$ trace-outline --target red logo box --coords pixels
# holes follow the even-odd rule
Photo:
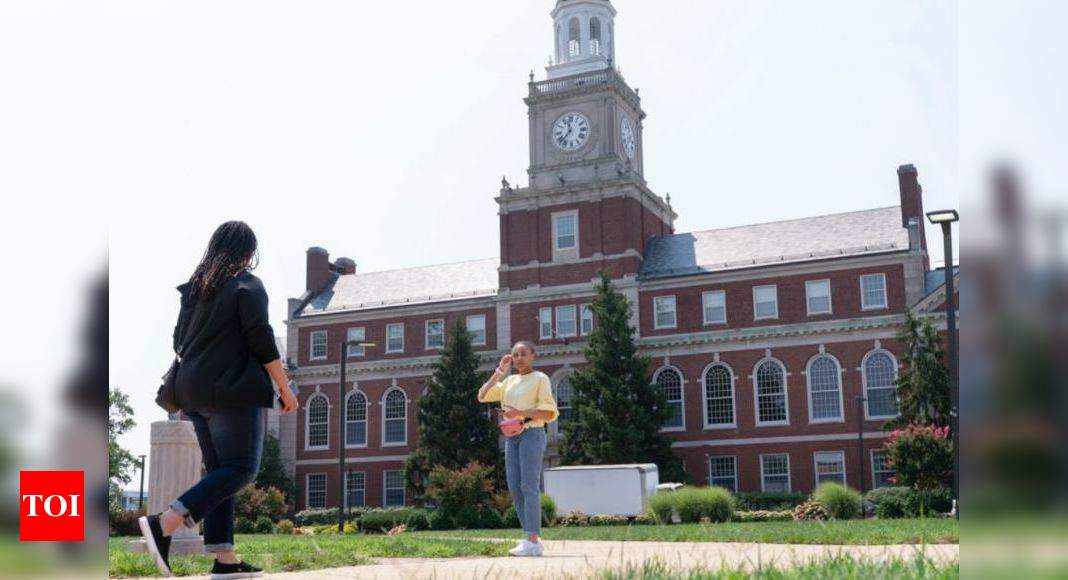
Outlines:
[[[80,471],[20,471],[20,526],[19,531],[20,541],[84,541],[84,515],[85,511],[84,492],[84,473]]]

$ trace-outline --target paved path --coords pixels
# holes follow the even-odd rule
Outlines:
[[[959,546],[955,544],[932,545],[850,546],[788,545],[743,543],[714,543],[611,541],[545,541],[546,554],[539,558],[492,557],[439,559],[431,558],[392,558],[376,559],[377,564],[370,565],[264,575],[268,578],[309,580],[321,578],[402,579],[432,578],[438,580],[480,578],[583,578],[601,570],[639,564],[648,560],[659,559],[672,568],[685,569],[700,567],[718,569],[724,566],[754,568],[773,564],[781,566],[821,559],[841,554],[867,560],[910,559],[922,552],[929,558],[937,562],[959,561]]]

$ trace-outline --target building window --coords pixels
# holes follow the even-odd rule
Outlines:
[[[539,309],[539,337],[542,339],[549,339],[553,338],[552,315],[552,308],[545,307]]]
[[[757,320],[778,318],[777,295],[777,288],[775,285],[755,286],[753,290],[754,300],[754,318]]]
[[[871,457],[873,480],[873,487],[876,488],[892,486],[894,483],[891,479],[894,475],[894,471],[889,464],[887,452],[883,449],[873,449],[871,452]]]
[[[784,425],[788,423],[785,375],[785,370],[778,361],[770,360],[765,360],[758,365],[755,375],[757,396],[757,425]]]
[[[358,327],[356,328],[349,328],[347,334],[347,341],[362,341],[366,340],[366,331],[364,327]],[[347,357],[360,357],[365,356],[366,352],[365,347],[362,345],[357,346],[353,345],[347,345]]]
[[[704,324],[726,324],[725,291],[719,290],[715,291],[704,292],[702,296],[703,310],[703,320]]]
[[[595,17],[591,18],[589,23],[590,29],[590,55],[597,56],[601,55],[601,24],[599,19]]]
[[[864,275],[860,277],[862,304],[862,310],[883,309],[887,307],[887,302],[886,281],[885,274],[878,274]]]
[[[706,427],[726,427],[735,425],[734,410],[733,381],[732,373],[726,365],[720,364],[714,364],[705,371],[704,382],[706,417]]]
[[[572,398],[573,400],[573,388],[569,376],[564,376],[558,381],[557,385],[555,398],[559,414],[557,422],[561,424],[572,419],[573,415]]]
[[[367,445],[367,408],[368,406],[366,397],[360,391],[353,391],[346,397],[346,421],[345,428],[346,438],[345,443],[347,447],[361,447]]]
[[[567,306],[560,306],[556,307],[556,337],[571,337],[577,335],[576,306],[571,305]]]
[[[466,317],[466,327],[471,337],[472,344],[478,346],[486,345],[486,315],[473,315]]]
[[[725,488],[729,490],[734,494],[737,490],[737,481],[736,456],[714,456],[709,458],[709,486],[717,486]]]
[[[826,482],[833,482],[845,485],[846,481],[846,477],[844,452],[840,451],[835,451],[831,452],[817,452],[814,454],[816,486]]]
[[[830,355],[820,355],[810,361],[807,373],[809,392],[809,418],[811,422],[838,421],[842,420],[842,396],[839,365]]]
[[[898,410],[896,380],[896,363],[889,353],[882,351],[875,351],[867,354],[862,366],[866,400],[866,411],[868,418],[888,418],[897,416]]]
[[[575,250],[578,245],[577,221],[578,215],[574,210],[553,215],[553,227],[554,251]]]
[[[444,320],[439,319],[425,321],[425,339],[426,349],[439,349],[444,347]]]
[[[403,391],[398,388],[393,388],[385,396],[383,408],[383,445],[403,445],[407,443],[407,400]]]
[[[402,353],[404,350],[404,323],[395,323],[386,326],[387,336],[386,353]]]
[[[307,508],[322,508],[326,506],[327,481],[327,475],[324,473],[311,473],[306,475],[306,502]]]
[[[311,449],[324,449],[328,447],[329,439],[329,405],[326,397],[321,394],[315,394],[310,397],[307,404],[306,421],[307,428],[306,435],[306,448]]]
[[[673,294],[669,296],[659,296],[654,298],[654,329],[675,328],[677,324],[676,307],[676,298]]]
[[[327,359],[327,331],[323,330],[324,331],[313,331],[310,336],[310,357],[312,360]]]
[[[828,314],[832,313],[831,291],[830,280],[822,280],[806,281],[806,288],[807,312],[809,316],[813,315]]]
[[[668,417],[662,426],[663,430],[680,430],[684,429],[683,406],[683,398],[682,377],[679,371],[670,367],[659,369],[654,380],[665,394],[669,411]]]
[[[366,474],[363,472],[347,472],[345,482],[346,488],[345,492],[346,500],[346,506],[351,507],[364,506],[366,503]]]
[[[791,491],[789,460],[789,454],[770,454],[766,455],[760,455],[761,466],[762,492],[783,492],[787,493]]]
[[[579,20],[577,17],[573,17],[569,22],[568,31],[569,29],[568,40],[568,51],[569,57],[573,58],[579,56],[581,52],[581,31],[580,33],[581,25]]]
[[[405,506],[405,486],[404,471],[400,470],[389,470],[383,472],[384,480],[384,506],[388,507]]]
[[[581,316],[581,324],[580,331],[582,335],[588,335],[593,330],[593,315],[592,306],[589,304],[584,304],[580,306]]]

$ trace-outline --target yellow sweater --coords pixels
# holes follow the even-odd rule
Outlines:
[[[547,375],[538,371],[533,371],[525,375],[513,374],[491,386],[479,400],[484,403],[501,402],[502,407],[509,406],[522,411],[537,410],[543,410],[552,411],[553,415],[549,421],[533,420],[525,423],[525,428],[532,427],[540,427],[558,418],[559,412],[552,394],[551,384]]]

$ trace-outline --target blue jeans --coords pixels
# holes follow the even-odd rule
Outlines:
[[[506,480],[520,524],[526,534],[540,534],[542,514],[540,504],[540,480],[546,443],[546,430],[542,428],[527,428],[520,434],[506,439],[505,446]]]
[[[223,411],[187,413],[193,423],[207,473],[201,480],[172,503],[170,507],[185,517],[185,525],[194,528],[197,522],[203,520],[205,549],[209,552],[233,551],[234,513],[234,495],[254,480],[260,466],[265,430],[266,408],[249,408]]]

